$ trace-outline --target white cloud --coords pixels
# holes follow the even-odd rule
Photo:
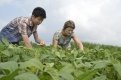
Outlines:
[[[120,0],[75,0],[64,0],[66,1],[58,0],[23,0],[25,1],[20,0],[20,1],[18,0],[16,5],[19,5],[24,13],[29,14],[27,13],[31,14],[31,12],[35,7],[40,6],[44,8],[46,10],[47,14],[47,19],[46,19],[44,24],[40,25],[39,29],[37,30],[41,31],[38,33],[43,36],[41,37],[46,37],[51,40],[52,36],[47,36],[47,35],[53,34],[55,31],[62,28],[65,21],[69,19],[73,20],[77,26],[75,31],[76,31],[77,34],[81,39],[83,41],[95,42],[100,43],[116,45],[120,45],[121,47],[121,41],[120,43],[121,37],[121,26],[120,20],[121,22],[121,8],[120,10],[121,4],[120,6],[121,2]],[[0,3],[0,5],[2,4],[9,3],[14,0],[1,0],[2,3]],[[44,34],[46,33],[46,36],[42,34]]]
[[[120,37],[116,37],[121,33],[119,30],[120,30],[121,22],[120,24],[121,18],[121,10],[119,9],[120,5],[119,5],[121,2],[119,0],[115,1],[105,0],[87,0],[83,0],[79,1],[79,0],[75,2],[74,1],[69,3],[68,5],[63,5],[60,10],[60,11],[67,20],[70,19],[74,20],[77,25],[78,29],[79,30],[76,30],[79,36],[83,36],[82,40],[84,40],[94,42],[107,44],[120,45],[121,45],[120,38],[121,40],[121,35]],[[85,39],[84,36],[87,36]],[[64,2],[65,4],[67,3],[65,2]],[[80,32],[81,31],[83,32]]]
[[[0,20],[0,31],[2,28],[3,27],[6,25],[6,22],[2,20]]]
[[[0,6],[2,6],[6,4],[8,4],[14,1],[15,0],[0,0]]]

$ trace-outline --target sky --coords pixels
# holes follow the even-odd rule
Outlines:
[[[82,42],[86,42],[97,43],[101,44],[112,45],[121,46],[121,21],[121,0],[0,0],[0,30],[10,21],[15,18],[21,16],[31,16],[31,13],[35,7],[39,7],[37,6],[44,8],[46,11],[47,17],[43,22],[43,23],[38,26],[38,30],[37,30],[40,37],[47,43],[51,43],[52,41],[53,34],[58,30],[61,30],[64,24],[67,20],[72,20],[75,22],[76,28],[74,31],[75,33],[79,38]],[[31,35],[30,40],[33,41],[34,41],[33,37]]]

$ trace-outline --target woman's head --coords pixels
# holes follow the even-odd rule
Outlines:
[[[63,29],[64,30],[69,27],[70,28],[75,29],[75,23],[71,20],[69,20],[65,22]]]
[[[66,21],[63,27],[63,32],[65,36],[71,35],[72,34],[74,29],[75,29],[75,23],[71,20],[67,20],[69,21]]]

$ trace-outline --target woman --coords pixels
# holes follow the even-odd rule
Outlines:
[[[75,32],[73,32],[75,28],[75,24],[72,20],[68,20],[70,21],[65,22],[64,26],[62,30],[63,31],[59,31],[55,32],[54,37],[53,35],[53,40],[52,45],[55,47],[57,47],[57,45],[61,46],[63,48],[69,48],[70,46],[70,42],[72,38],[74,42],[75,42],[79,49],[83,50],[83,44],[82,43],[74,33]]]

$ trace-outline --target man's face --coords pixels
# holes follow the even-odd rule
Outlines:
[[[36,26],[42,23],[43,19],[42,17],[36,17],[32,16],[32,21],[34,26]]]

